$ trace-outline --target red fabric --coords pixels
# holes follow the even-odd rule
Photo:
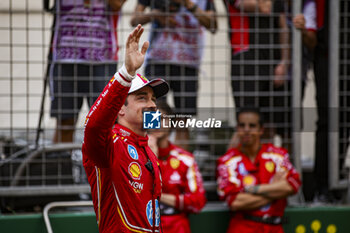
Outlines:
[[[228,3],[227,2],[228,7],[229,19],[231,34],[230,39],[231,37],[231,47],[233,51],[233,54],[236,54],[242,51],[248,50],[249,46],[249,18],[242,12],[233,5]]]
[[[162,216],[161,219],[162,229],[164,233],[172,233],[170,232],[177,233],[190,233],[190,224],[188,219],[186,215],[182,214],[180,214],[178,215]]]
[[[244,219],[243,216],[238,214],[238,215],[231,219],[227,232],[228,233],[284,233],[284,231],[282,225],[276,225],[266,224]]]
[[[158,166],[156,157],[147,145],[148,138],[139,136],[121,125],[117,125],[112,129],[118,113],[127,96],[129,88],[124,86],[118,82],[122,77],[116,77],[111,80],[90,110],[86,120],[83,147],[83,163],[91,188],[93,202],[100,233],[121,232],[154,232],[159,230],[159,226],[153,227],[152,215],[147,206],[155,209],[155,204],[160,197],[161,191],[160,171]],[[152,162],[154,173],[153,175],[145,166],[149,158]],[[159,211],[153,211],[159,215]]]
[[[287,150],[283,148],[278,148],[270,144],[263,144],[254,162],[253,162],[245,155],[235,148],[231,149],[224,155],[217,160],[217,173],[218,193],[220,198],[226,200],[229,205],[234,201],[238,193],[243,191],[245,186],[270,183],[271,179],[277,171],[285,170],[288,171],[287,179],[296,193],[300,187],[301,183],[299,175],[290,162]],[[238,211],[238,214],[243,213],[255,216],[283,216],[286,205],[287,204],[286,199],[279,199],[259,209],[247,211]],[[235,215],[230,221],[234,221],[235,225],[245,225],[240,221],[236,221],[237,216]],[[255,232],[253,231],[236,231],[230,230],[227,232]],[[272,225],[265,224],[268,227]],[[241,226],[243,230],[245,226]],[[262,231],[266,233],[270,231]]]
[[[315,0],[316,4],[317,18],[317,25],[318,29],[321,29],[324,25],[325,6],[325,0]]]
[[[176,209],[180,210],[182,213],[169,216],[162,216],[161,220],[164,233],[169,233],[190,232],[189,221],[188,223],[187,213],[199,213],[204,206],[206,202],[205,192],[201,175],[199,171],[198,167],[192,154],[177,146],[170,144],[168,148],[161,149],[160,156],[159,162],[161,170],[163,183],[162,190],[163,193],[173,194],[177,196],[176,205]],[[168,151],[167,156],[165,153]]]
[[[125,78],[123,75],[119,74],[120,76],[125,82],[130,83],[131,83],[131,81]]]

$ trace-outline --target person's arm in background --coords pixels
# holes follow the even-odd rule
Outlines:
[[[270,14],[271,13],[272,5],[272,0],[231,0],[229,1],[233,1],[235,6],[239,9],[244,12],[252,13],[253,12],[258,12],[266,14]]]
[[[314,49],[317,43],[317,37],[316,32],[317,28],[317,24],[316,20],[317,16],[316,4],[315,1],[309,1],[304,5],[303,10],[303,14],[299,14],[294,17],[293,19],[293,23],[296,29],[300,30],[301,31],[303,44],[312,52]]]
[[[151,13],[145,13],[144,11],[146,10],[146,6],[139,3],[137,3],[137,4],[134,11],[130,22],[132,26],[137,26],[135,25],[139,24],[143,25],[148,23],[151,22],[154,17]]]
[[[122,6],[125,2],[127,0],[108,0],[108,3],[111,8],[114,12],[118,12],[120,11]]]
[[[256,195],[260,195],[267,198],[273,199],[273,200],[286,198],[288,196],[294,193],[294,189],[293,188],[289,183],[286,178],[287,173],[285,172],[278,172],[280,173],[276,173],[273,179],[273,182],[268,184],[264,184],[252,186],[248,188],[246,188],[246,192]]]
[[[176,195],[167,193],[162,193],[161,196],[160,201],[165,204],[169,206],[174,207],[176,206],[176,197],[177,199]]]
[[[217,22],[214,4],[214,2],[210,2],[207,4],[212,4],[212,6],[207,9],[202,9],[200,8],[194,3],[190,0],[184,0],[184,4],[188,11],[190,11],[198,20],[202,26],[203,26],[212,33],[215,33],[217,29]]]
[[[298,173],[293,166],[289,160],[289,155],[286,153],[284,159],[281,165],[281,171],[275,173],[275,174],[270,184],[263,184],[249,187],[245,189],[246,192],[261,196],[275,200],[276,199],[281,199],[285,198],[290,195],[297,193],[301,185],[300,177]]]
[[[248,193],[244,192],[239,192],[241,193],[238,193],[234,200],[235,201],[232,201],[230,205],[230,209],[233,211],[244,210],[252,210],[260,208],[268,204],[272,201],[270,198],[262,196],[262,195]]]
[[[293,23],[296,29],[300,30],[302,35],[302,41],[305,46],[311,51],[313,51],[317,43],[317,38],[316,31],[306,29],[305,24],[305,19],[303,14],[297,14],[293,19]]]
[[[221,157],[217,162],[217,173],[218,195],[220,199],[224,199],[227,203],[229,208],[233,211],[244,210],[250,210],[257,209],[266,205],[272,201],[270,198],[259,195],[249,193],[245,192],[245,189],[242,183],[238,177],[238,171],[236,171],[237,166],[240,159],[232,158],[224,158],[231,153],[228,151],[225,156]]]
[[[282,12],[279,16],[279,40],[281,49],[280,50],[281,56],[281,60],[277,66],[275,68],[274,75],[274,85],[278,87],[283,85],[285,81],[288,71],[290,63],[290,43],[289,34],[290,36],[289,29],[287,23],[286,14]]]
[[[147,6],[140,3],[137,3],[137,4],[133,13],[130,23],[133,27],[139,24],[143,25],[153,21],[153,20],[157,20],[162,26],[174,27],[176,24],[176,22],[172,15],[166,15],[162,12],[160,10],[154,9],[150,10],[149,12],[145,12]]]
[[[271,183],[267,184],[261,184],[253,186],[245,187],[243,193],[239,193],[231,204],[231,210],[243,210],[256,209],[261,207],[275,200],[279,199],[283,199],[297,192],[300,186],[301,182],[299,178],[299,175],[293,167],[288,158],[288,156],[286,156],[284,161],[285,167],[284,166],[285,171],[277,172],[274,176]]]

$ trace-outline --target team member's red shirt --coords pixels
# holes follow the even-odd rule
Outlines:
[[[203,187],[203,181],[197,165],[192,154],[177,146],[170,144],[168,148],[159,148],[159,160],[163,181],[162,192],[176,195],[176,207],[174,208],[165,205],[161,203],[162,214],[161,217],[161,222],[164,233],[190,233],[190,226],[187,214],[190,213],[198,213],[204,206],[206,202],[205,191]]]
[[[283,148],[278,148],[270,144],[263,144],[258,154],[253,162],[245,155],[236,148],[231,149],[224,155],[217,160],[217,173],[218,193],[220,198],[225,199],[230,207],[239,192],[244,192],[244,187],[253,185],[270,183],[273,177],[276,172],[285,170],[288,171],[287,180],[296,193],[301,185],[299,175],[290,162],[287,150]],[[287,203],[286,199],[279,199],[259,209],[243,211],[237,211],[231,219],[228,232],[256,232],[256,229],[261,229],[257,232],[272,232],[271,229],[275,232],[283,232],[283,229],[281,225],[273,225],[245,220],[244,215],[264,217],[282,217]]]
[[[159,199],[161,192],[161,186],[159,166],[157,164],[157,158],[147,145],[148,137],[142,137],[134,133],[130,130],[120,125],[116,125],[114,129],[112,129],[118,113],[126,98],[130,87],[130,82],[126,79],[118,72],[108,84],[91,109],[86,119],[84,140],[82,149],[83,153],[83,163],[91,188],[93,202],[100,233],[123,232],[159,232],[160,215],[158,198]],[[145,166],[150,159],[153,170]]]

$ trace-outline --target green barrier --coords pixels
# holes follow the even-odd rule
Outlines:
[[[350,207],[305,207],[301,208],[288,208],[286,211],[286,216],[290,221],[284,225],[285,233],[350,233]],[[90,233],[96,233],[98,232],[94,213],[88,212],[86,213],[80,213],[50,214],[51,225],[54,233],[75,233],[79,232]],[[20,215],[0,215],[0,233],[47,233],[42,214],[22,214]],[[196,215],[190,215],[192,233],[225,233],[229,219],[229,211],[206,211]]]
[[[286,215],[290,220],[288,224],[285,224],[284,228],[286,233],[350,233],[350,207],[315,207],[309,208],[305,207],[303,208],[290,208],[286,211]]]

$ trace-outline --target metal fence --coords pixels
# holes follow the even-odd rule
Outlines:
[[[52,144],[56,120],[50,118],[50,99],[48,91],[44,92],[45,77],[48,64],[47,55],[50,48],[53,15],[42,10],[41,2],[25,0],[21,1],[8,0],[0,3],[0,150],[0,197],[47,195],[69,195],[89,192],[89,187],[82,179],[79,149],[81,145],[83,120],[88,110],[88,106],[85,102],[77,120],[75,138],[75,144]],[[234,95],[236,101],[242,101],[240,106],[244,106],[244,98],[250,97],[254,104],[264,104],[262,110],[271,121],[267,125],[281,136],[282,144],[292,151],[292,158],[298,170],[302,171],[302,150],[300,113],[301,105],[301,48],[301,43],[299,31],[294,30],[290,35],[293,42],[283,45],[271,43],[272,48],[260,48],[256,45],[256,57],[240,57],[231,61],[231,51],[228,37],[230,30],[227,23],[228,14],[222,2],[216,4],[219,27],[215,35],[205,32],[206,41],[203,50],[203,57],[199,71],[199,87],[197,105],[199,117],[214,117],[223,121],[223,128],[216,130],[192,130],[190,140],[188,141],[189,149],[195,153],[208,190],[215,190],[215,171],[216,159],[224,153],[230,141],[235,123]],[[340,39],[340,44],[331,43],[330,73],[332,78],[330,85],[330,106],[342,110],[343,117],[341,122],[330,117],[331,129],[340,129],[329,132],[330,158],[330,170],[329,175],[332,188],[338,188],[347,186],[341,180],[346,174],[338,171],[345,159],[348,140],[348,124],[347,89],[339,89],[337,82],[338,77],[342,87],[348,86],[347,79],[349,75],[349,33],[348,29],[349,5],[347,1],[331,1],[334,6],[330,7],[331,25],[338,25],[330,27],[331,42]],[[287,81],[288,85],[283,89],[275,91],[270,78],[271,71],[278,62],[273,56],[270,60],[259,60],[259,49],[273,50],[282,48],[291,49],[293,82]],[[124,42],[130,29],[130,17],[137,1],[127,1],[118,25],[119,55],[118,66],[123,63]],[[250,85],[255,86],[258,80],[266,81],[266,88],[253,90],[241,88],[247,80],[251,81]],[[255,32],[272,34],[284,32],[288,33],[288,29],[274,29],[270,27]],[[238,84],[234,84],[237,89],[233,92],[231,86],[231,69],[238,69],[239,75],[232,77]],[[302,1],[293,1],[295,12],[300,12]],[[260,75],[258,67],[266,64],[268,73]],[[244,68],[255,72],[249,74],[241,73]],[[281,100],[278,106],[271,105],[276,99]],[[149,24],[146,28],[146,34],[150,29]],[[173,104],[172,98],[168,97],[169,102]],[[338,95],[342,105],[340,109]],[[291,18],[290,11],[286,16]],[[261,103],[261,98],[267,102]],[[340,10],[336,5],[341,4]],[[43,112],[39,111],[43,105]]]

